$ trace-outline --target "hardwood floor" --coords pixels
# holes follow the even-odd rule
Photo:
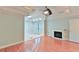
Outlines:
[[[33,39],[26,42],[22,43],[12,46],[2,49],[0,49],[0,52],[79,52],[79,44],[77,43],[65,40],[58,40],[54,38],[47,36],[43,36],[45,37],[40,37],[39,41],[38,42],[38,38]]]

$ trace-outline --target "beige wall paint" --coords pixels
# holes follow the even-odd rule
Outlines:
[[[23,24],[24,19],[23,21],[23,16],[22,15],[14,14],[10,14],[12,13],[8,14],[0,14],[0,46],[3,46],[14,43],[21,41],[23,41],[23,26],[24,22]]]

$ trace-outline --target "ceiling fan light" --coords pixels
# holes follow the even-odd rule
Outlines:
[[[48,9],[44,10],[44,15],[48,15],[47,16],[52,14],[51,10],[47,8]]]
[[[44,11],[44,15],[49,15],[49,12],[48,11]]]

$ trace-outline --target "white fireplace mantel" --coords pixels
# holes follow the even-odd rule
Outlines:
[[[68,38],[68,30],[64,29],[56,29],[52,30],[52,37],[57,38],[56,37],[54,37],[54,31],[62,32],[62,39],[63,40],[67,40]],[[56,39],[61,39],[61,38],[58,38]]]

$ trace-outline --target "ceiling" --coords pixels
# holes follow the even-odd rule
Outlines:
[[[43,6],[0,6],[0,13],[14,13],[23,15],[27,15],[33,13],[37,10],[40,11],[42,11],[46,8]],[[79,15],[79,7],[77,6],[48,6],[48,7],[52,12],[54,14],[60,14],[73,15]]]
[[[20,6],[0,6],[0,13],[8,13],[6,14],[12,13],[22,15],[26,15],[32,12],[33,12],[33,7],[29,6],[31,7],[27,6],[28,7]]]
[[[54,14],[57,15],[63,15],[61,14],[68,15],[74,15],[79,16],[79,6],[48,6],[48,7],[52,12],[54,16]],[[34,7],[36,9],[40,11],[42,11],[46,8],[44,6],[40,7],[36,7],[38,6]]]

